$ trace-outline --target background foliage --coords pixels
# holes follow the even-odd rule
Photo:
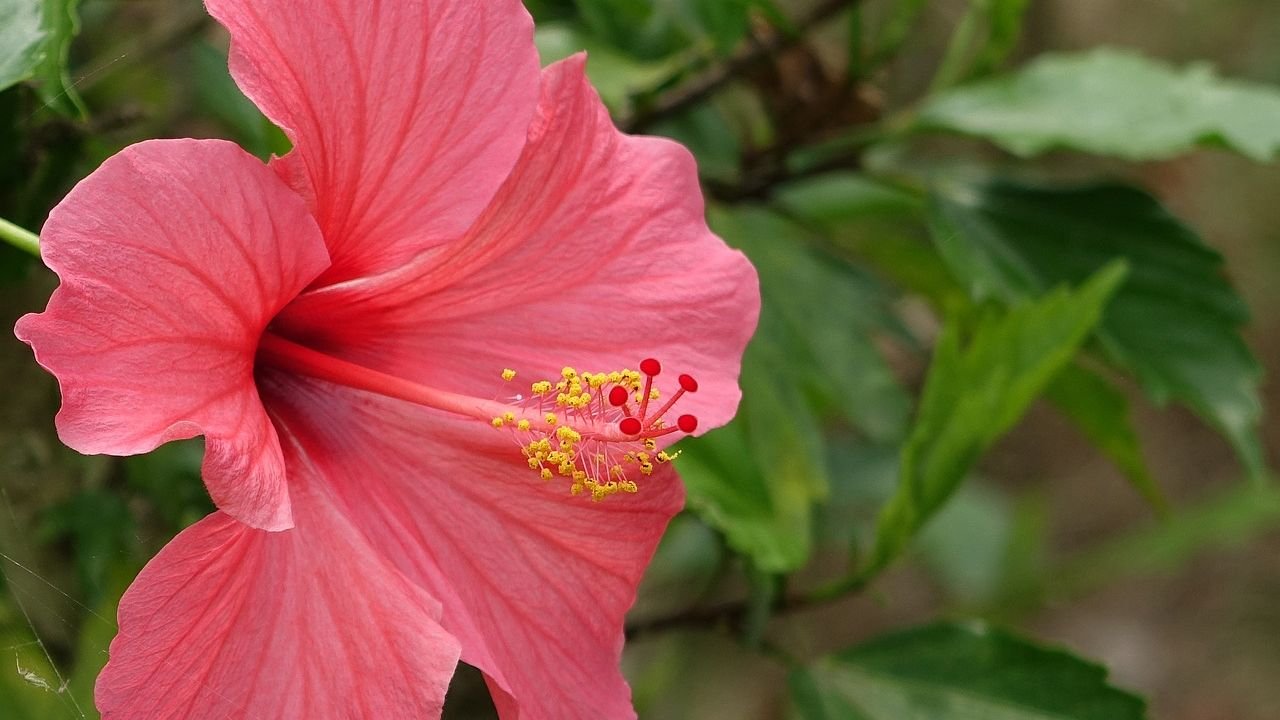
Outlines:
[[[546,62],[587,48],[591,75],[622,128],[677,137],[698,155],[713,227],[759,267],[766,307],[742,374],[746,395],[735,423],[685,447],[680,460],[690,505],[671,527],[633,610],[625,664],[642,718],[950,719],[1261,720],[1279,717],[1280,496],[1269,477],[1278,429],[1267,417],[1263,373],[1280,341],[1271,313],[1280,271],[1280,208],[1272,197],[1280,175],[1280,6],[1260,0],[528,0]],[[131,460],[76,457],[51,432],[57,389],[16,340],[0,338],[4,401],[0,406],[0,718],[93,718],[91,686],[114,631],[114,605],[127,582],[170,536],[211,509],[199,481],[199,443],[177,444]],[[195,0],[0,0],[0,217],[34,230],[69,186],[123,146],[153,136],[229,137],[264,158],[289,144],[239,93],[225,71],[226,39]],[[0,244],[0,309],[6,323],[43,305],[53,280],[20,251]],[[479,676],[462,672],[449,698],[448,718],[492,716]]]

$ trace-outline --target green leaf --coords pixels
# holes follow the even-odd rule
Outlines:
[[[1182,70],[1122,50],[1098,49],[1084,53],[1046,55],[1019,72],[947,91],[928,101],[917,116],[919,129],[947,130],[985,138],[1018,155],[1029,156],[1060,148],[1137,160],[1165,159],[1205,146],[1226,147],[1258,161],[1271,161],[1280,147],[1280,90],[1266,85],[1221,79],[1210,67],[1199,63]]]
[[[36,67],[44,58],[47,34],[43,24],[42,4],[36,0],[0,0],[0,90],[31,77]]]
[[[673,56],[663,60],[638,60],[621,53],[617,49],[582,31],[575,25],[565,22],[550,22],[538,25],[535,35],[535,42],[544,63],[550,63],[582,51],[588,53],[587,72],[606,105],[616,114],[626,109],[631,96],[669,78],[681,65],[679,56]]]
[[[45,106],[70,117],[81,118],[85,113],[83,105],[73,88],[67,73],[67,60],[71,40],[80,29],[76,10],[79,0],[0,0],[0,90],[32,78],[38,81],[37,90]]]
[[[822,461],[818,425],[796,387],[774,369],[778,350],[765,347],[771,340],[765,334],[756,339],[744,360],[741,383],[752,390],[744,395],[736,421],[703,437],[682,442],[678,466],[687,488],[689,507],[709,524],[723,532],[730,547],[750,557],[758,569],[767,573],[786,573],[803,566],[812,548],[812,504],[826,493],[826,476]]]
[[[650,0],[575,0],[582,19],[593,35],[610,46],[642,60],[656,60],[687,48],[690,39],[682,29],[676,6],[671,3],[655,3]]]
[[[87,112],[68,75],[68,60],[71,41],[79,33],[80,27],[77,11],[79,0],[43,0],[44,21],[43,26],[46,32],[45,48],[41,60],[35,69],[35,76],[38,81],[38,92],[45,105],[68,117],[85,118]]]
[[[204,111],[222,123],[228,130],[234,140],[248,151],[265,161],[273,155],[286,155],[290,147],[289,140],[240,90],[229,73],[227,53],[206,42],[198,41],[189,48],[190,71],[197,101]]]
[[[957,25],[931,86],[934,91],[949,87],[964,79],[987,74],[995,68],[1014,50],[1021,33],[1022,20],[1030,0],[970,0],[969,9]]]
[[[1045,648],[1010,634],[981,625],[940,624],[882,637],[856,648],[826,658],[810,668],[793,673],[791,683],[793,703],[801,720],[1141,720],[1147,716],[1143,700],[1108,684],[1106,669],[1061,650]]]
[[[1256,432],[1261,412],[1258,390],[1260,369],[1238,331],[1248,318],[1247,308],[1222,274],[1222,258],[1148,195],[1127,186],[1107,185],[1048,190],[997,182],[988,186],[939,187],[932,202],[934,240],[951,269],[977,299],[997,298],[1012,303],[1035,297],[1057,284],[1079,282],[1116,258],[1125,258],[1133,271],[1099,326],[1098,337],[1109,357],[1121,367],[1133,372],[1150,397],[1159,404],[1174,399],[1190,407],[1227,436],[1255,480],[1265,473],[1263,454]]]
[[[1103,377],[1077,364],[1066,367],[1047,388],[1047,396],[1086,436],[1100,450],[1112,460],[1138,492],[1159,512],[1167,510],[1168,504],[1155,480],[1151,475],[1143,458],[1140,442],[1130,420],[1128,401],[1122,393]]]
[[[1071,358],[1102,316],[1103,309],[1127,273],[1122,263],[1115,263],[1099,272],[1075,292],[1061,287],[1039,300],[1022,304],[1003,315],[988,315],[980,319],[967,346],[962,348],[958,323],[949,323],[938,342],[914,427],[903,449],[897,492],[879,516],[876,544],[863,577],[881,570],[902,550],[910,539],[946,502],[982,454],[1020,418],[1030,404]]]
[[[840,416],[872,440],[897,443],[905,436],[911,400],[875,344],[878,334],[902,336],[906,334],[888,307],[892,297],[887,289],[868,276],[808,250],[808,231],[768,211],[744,208],[731,213],[717,209],[711,215],[712,227],[748,255],[760,273],[763,302],[769,309],[761,333],[773,334],[775,346],[786,348],[785,352],[775,353],[774,367],[805,390],[811,406],[827,415]]]
[[[1015,49],[1020,38],[1026,12],[1030,5],[1030,0],[982,0],[981,4],[987,25],[987,39],[972,66],[971,74],[984,75],[994,71]]]

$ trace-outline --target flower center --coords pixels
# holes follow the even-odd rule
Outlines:
[[[492,418],[492,426],[512,431],[528,464],[546,482],[557,476],[568,478],[572,495],[587,493],[597,501],[614,494],[638,492],[635,476],[652,476],[656,464],[670,463],[677,456],[658,449],[658,439],[678,432],[693,433],[699,423],[694,415],[681,415],[672,426],[665,417],[684,394],[698,391],[698,384],[692,376],[680,375],[675,393],[655,411],[651,406],[663,397],[654,383],[662,368],[655,358],[641,361],[639,372],[629,369],[598,373],[578,372],[572,367],[563,368],[559,380],[541,380],[530,384],[531,396],[516,395],[513,399],[514,408]],[[503,370],[502,378],[510,383],[517,375],[511,369]]]
[[[693,433],[699,424],[695,415],[681,415],[669,425],[669,413],[684,394],[696,392],[699,384],[690,375],[679,375],[677,388],[661,406],[662,395],[655,382],[662,369],[657,359],[642,360],[639,371],[627,369],[597,373],[580,373],[566,366],[558,379],[532,382],[530,395],[517,394],[506,401],[488,400],[429,387],[322,353],[267,332],[260,341],[257,357],[273,367],[485,422],[500,431],[511,433],[530,469],[547,482],[558,476],[569,480],[572,495],[587,494],[596,502],[614,494],[638,492],[636,477],[650,477],[658,464],[670,463],[677,456],[658,449],[659,439],[677,433]],[[503,370],[502,379],[510,383],[516,377],[515,370]]]

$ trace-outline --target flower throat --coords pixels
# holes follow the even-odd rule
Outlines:
[[[670,423],[671,411],[684,395],[698,391],[698,382],[689,375],[679,375],[676,390],[665,400],[655,381],[662,371],[660,363],[652,358],[641,361],[639,371],[628,369],[597,373],[582,372],[566,366],[556,380],[540,380],[530,385],[530,395],[516,394],[505,401],[484,399],[437,389],[352,363],[266,332],[259,343],[258,359],[266,364],[317,379],[397,399],[485,422],[498,431],[509,433],[532,471],[545,482],[559,477],[568,481],[570,494],[588,496],[597,502],[614,494],[639,492],[638,478],[651,477],[658,465],[670,463],[678,454],[659,450],[659,440],[679,433],[692,434],[698,427],[697,417],[685,413]],[[518,374],[509,368],[500,374],[505,382],[513,382]]]

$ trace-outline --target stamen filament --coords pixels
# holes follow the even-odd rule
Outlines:
[[[493,418],[514,412],[516,421],[528,421],[532,430],[554,432],[557,426],[548,422],[542,414],[513,407],[504,403],[437,389],[359,365],[303,346],[271,333],[264,333],[258,346],[258,358],[265,364],[309,377],[439,410],[489,423]],[[621,432],[595,430],[583,432],[584,436],[605,441],[619,441],[627,439]]]

